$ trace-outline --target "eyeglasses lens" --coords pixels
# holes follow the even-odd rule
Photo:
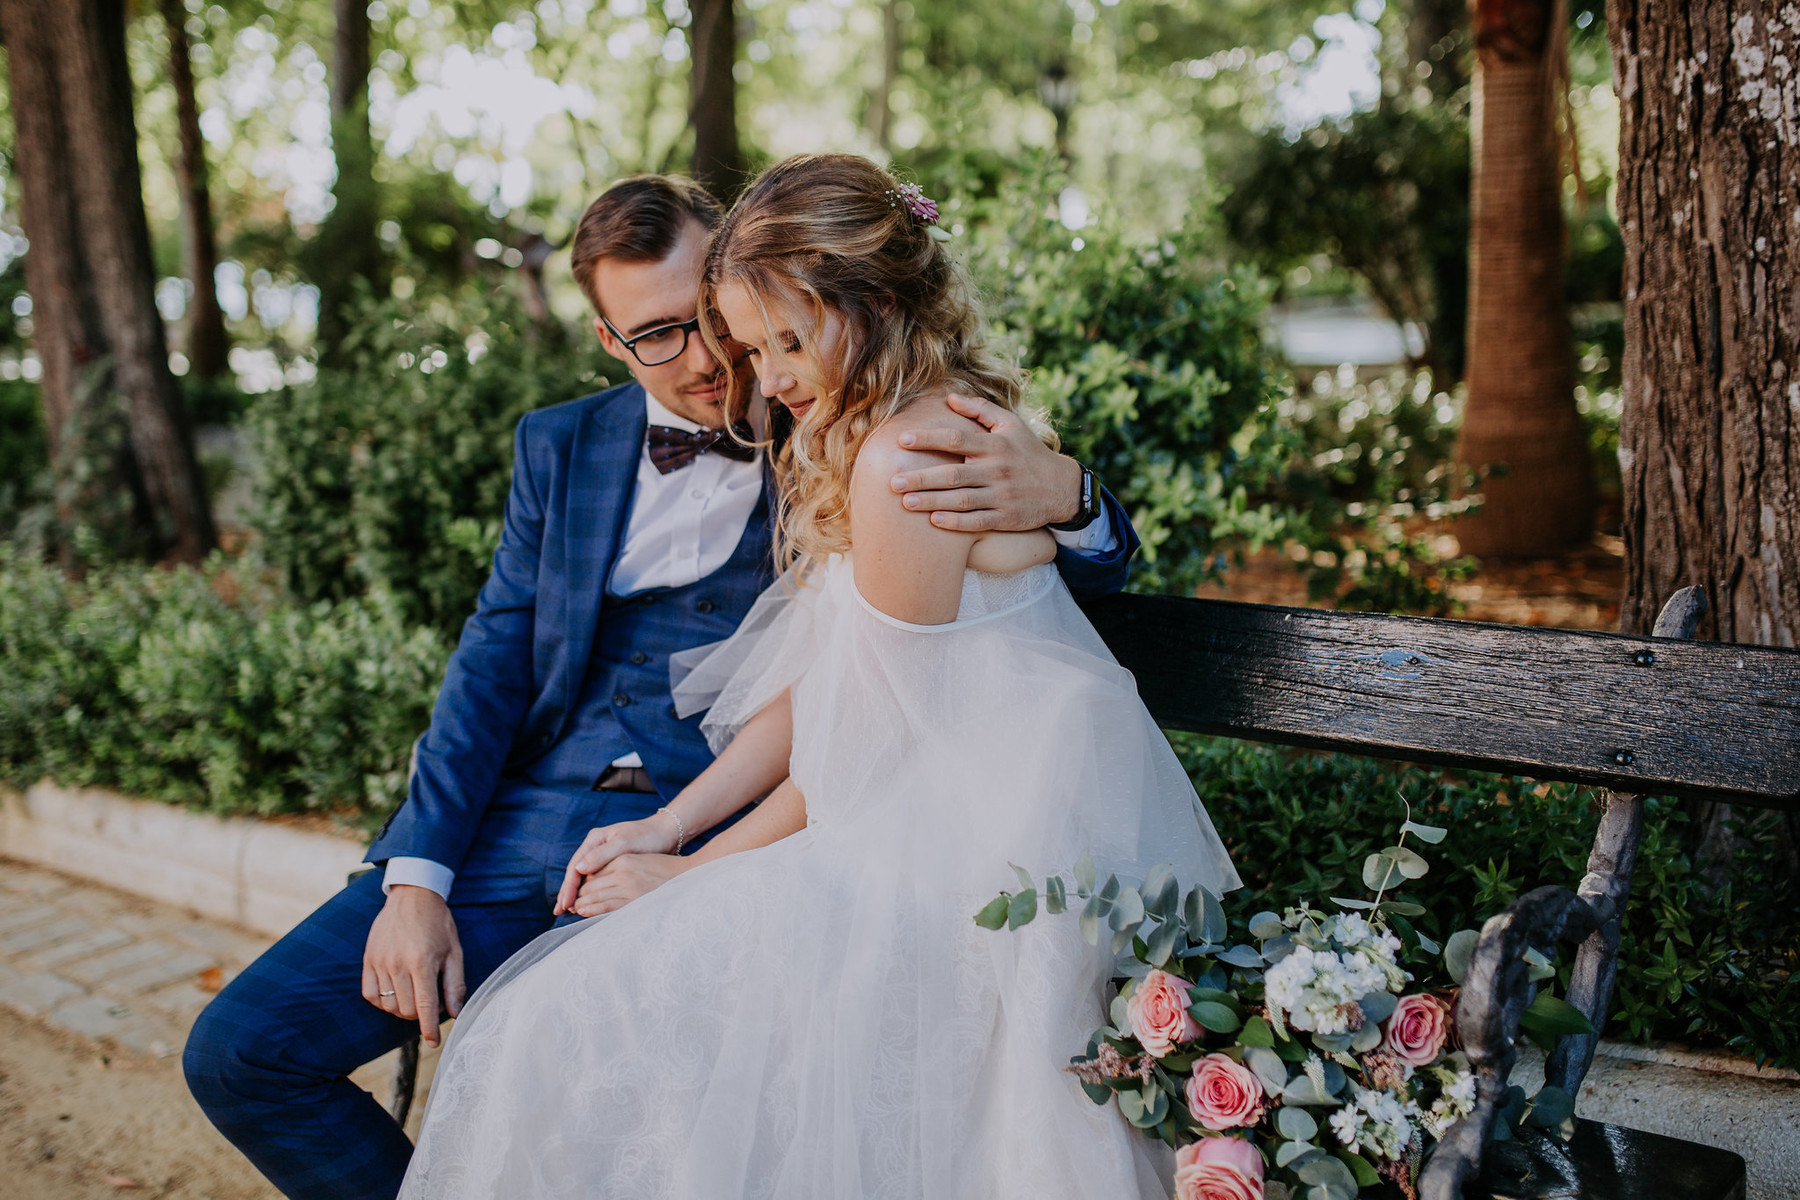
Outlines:
[[[660,365],[679,357],[687,346],[687,329],[677,324],[652,332],[636,341],[632,348],[641,363],[646,366]]]

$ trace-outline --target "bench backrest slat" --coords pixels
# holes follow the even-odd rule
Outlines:
[[[1800,651],[1564,630],[1128,594],[1088,603],[1087,612],[1121,663],[1134,673],[1145,704],[1164,727],[1376,756],[1595,784],[1632,792],[1694,795],[1777,808],[1800,808]]]

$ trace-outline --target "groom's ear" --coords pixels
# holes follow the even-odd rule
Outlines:
[[[624,361],[628,355],[623,344],[613,337],[603,320],[596,316],[593,322],[594,329],[605,351],[612,357]]]

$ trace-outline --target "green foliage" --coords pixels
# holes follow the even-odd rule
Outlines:
[[[8,536],[25,514],[45,499],[48,491],[48,451],[37,385],[21,381],[0,381],[0,462],[7,466],[0,476],[0,537]]]
[[[359,317],[341,370],[322,370],[315,382],[259,398],[248,417],[260,464],[256,525],[269,561],[299,598],[341,600],[375,588],[390,593],[406,619],[452,632],[467,618],[488,568],[509,483],[514,429],[525,412],[605,387],[599,350],[538,329],[501,293],[450,308],[408,307],[395,302],[371,305]]]
[[[1286,543],[1310,575],[1314,597],[1357,608],[1444,612],[1449,603],[1446,581],[1469,571],[1471,563],[1441,563],[1432,542],[1414,531],[1419,518],[1451,514],[1453,418],[1427,383],[1387,381],[1352,389],[1321,384],[1312,396],[1296,397],[1262,341],[1262,321],[1269,285],[1251,272],[1217,267],[1212,234],[1192,221],[1152,244],[1131,240],[1108,213],[1072,232],[1056,217],[1060,176],[1047,169],[984,200],[951,199],[945,223],[968,230],[967,263],[989,296],[999,332],[1031,369],[1035,396],[1057,418],[1067,450],[1091,465],[1131,515],[1146,548],[1133,568],[1135,587],[1183,593],[1222,571],[1233,554]]]
[[[404,794],[411,744],[424,729],[449,650],[445,638],[406,623],[394,598],[380,592],[338,604],[293,605],[244,566],[214,560],[204,572],[113,566],[97,568],[78,584],[46,566],[0,548],[0,672],[9,682],[0,692],[0,780],[19,788],[47,776],[69,786],[107,786],[128,794],[232,813],[327,811],[369,824],[391,811]]]
[[[1451,775],[1434,769],[1347,756],[1304,753],[1227,740],[1175,735],[1175,743],[1247,886],[1223,899],[1236,917],[1258,909],[1280,910],[1320,896],[1356,894],[1366,858],[1387,846],[1395,814],[1389,796],[1408,796],[1415,820],[1453,829],[1452,837],[1432,850],[1433,873],[1428,910],[1415,921],[1419,931],[1441,944],[1537,885],[1572,884],[1583,875],[1598,816],[1589,792],[1576,787],[1481,774]],[[1648,800],[1646,822],[1624,924],[1617,990],[1607,1029],[1609,1036],[1719,1044],[1783,1065],[1800,1066],[1800,887],[1773,874],[1766,851],[1779,813],[1746,819],[1744,846],[1727,886],[1713,891],[1681,848],[1682,814],[1677,802]],[[1389,893],[1402,900],[1419,900],[1404,887]]]

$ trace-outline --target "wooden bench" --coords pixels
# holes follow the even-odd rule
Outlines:
[[[1580,942],[1569,998],[1599,1029],[1611,998],[1619,925],[1641,832],[1644,794],[1675,794],[1792,810],[1800,801],[1800,651],[1688,641],[1707,602],[1699,588],[1672,597],[1649,637],[1135,595],[1092,601],[1085,610],[1123,665],[1133,672],[1145,703],[1163,728],[1598,786],[1605,807],[1586,875],[1575,889],[1547,886],[1523,896],[1485,929],[1464,984],[1458,1029],[1480,1080],[1477,1112],[1447,1135],[1421,1182],[1422,1200],[1451,1200],[1463,1194],[1530,1200],[1580,1196],[1595,1200],[1742,1200],[1745,1164],[1735,1153],[1580,1119],[1572,1142],[1534,1136],[1501,1143],[1483,1161],[1488,1131],[1505,1096],[1519,1014],[1532,998],[1523,957],[1527,945],[1549,953],[1559,940]],[[1547,1064],[1547,1079],[1576,1096],[1594,1052],[1594,1037],[1564,1037]],[[390,1108],[402,1123],[412,1102],[417,1041],[402,1049]]]
[[[1602,787],[1603,814],[1585,875],[1575,889],[1547,885],[1523,896],[1485,927],[1464,981],[1457,1027],[1479,1080],[1477,1110],[1447,1133],[1419,1183],[1422,1200],[1452,1200],[1465,1194],[1533,1200],[1555,1197],[1739,1200],[1745,1195],[1745,1162],[1728,1151],[1579,1119],[1573,1141],[1531,1136],[1489,1145],[1489,1130],[1505,1097],[1520,1014],[1533,996],[1523,956],[1528,946],[1549,953],[1560,940],[1579,943],[1568,998],[1600,1028],[1612,995],[1619,927],[1642,827],[1644,794],[1672,794],[1789,810],[1800,805],[1800,651],[1689,641],[1707,602],[1700,588],[1687,588],[1668,601],[1650,637],[1134,595],[1089,603],[1085,610],[1123,665],[1133,672],[1146,705],[1164,728]],[[1576,1097],[1596,1046],[1592,1035],[1563,1037],[1547,1062],[1546,1079]]]

